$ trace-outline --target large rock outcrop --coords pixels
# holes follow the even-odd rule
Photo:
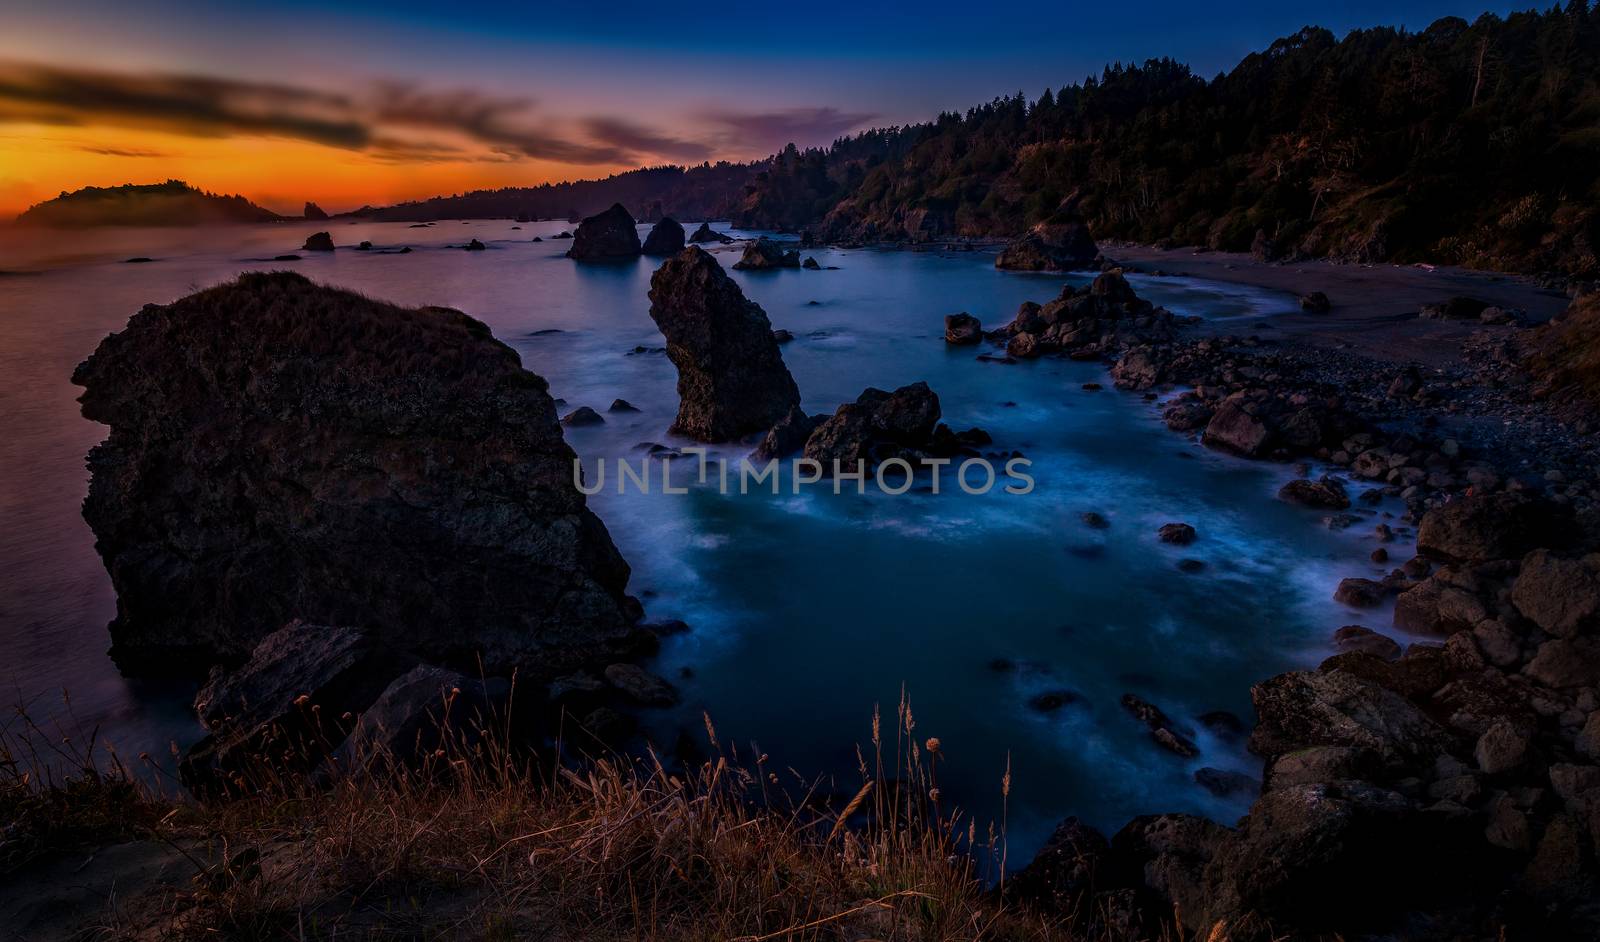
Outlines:
[[[619,202],[601,213],[583,219],[573,237],[573,244],[566,254],[571,258],[582,261],[602,261],[635,258],[641,255],[642,249],[634,219]]]
[[[710,254],[692,246],[665,263],[651,278],[650,315],[667,340],[667,354],[678,370],[679,411],[670,431],[704,441],[729,441],[769,429],[799,404],[799,392],[784,363],[768,319],[761,307],[748,299]]]
[[[1084,222],[1076,216],[1067,215],[1054,218],[1034,226],[1029,232],[1009,243],[996,259],[996,268],[1008,270],[1033,271],[1064,271],[1090,267],[1099,255],[1097,247]]]
[[[163,306],[149,305],[109,338],[74,373],[85,417],[110,426],[109,437],[88,455],[93,478],[83,510],[118,595],[118,614],[110,626],[113,655],[127,673],[202,673],[215,663],[240,663],[263,637],[296,618],[319,624],[367,626],[397,650],[475,671],[479,655],[491,671],[516,665],[532,676],[584,661],[628,635],[639,605],[624,593],[630,570],[573,483],[573,451],[564,443],[547,385],[474,318],[445,308],[404,308],[317,284],[292,273],[255,273]]]
[[[685,233],[682,225],[670,217],[663,217],[652,228],[645,240],[642,249],[643,255],[654,256],[670,256],[682,251],[685,246]]]

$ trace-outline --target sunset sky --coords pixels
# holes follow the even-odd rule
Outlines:
[[[753,159],[787,144],[817,145],[868,126],[917,121],[1022,89],[1030,95],[1080,79],[1108,63],[1170,54],[1208,76],[1232,66],[1241,56],[1311,21],[1336,31],[1381,23],[1420,29],[1439,16],[1505,12],[1511,5],[1422,0],[1305,5],[1254,1],[1235,3],[924,3],[896,8],[870,3],[739,4],[445,3],[264,3],[0,1],[0,219],[69,188],[180,178],[214,192],[240,193],[274,210],[297,213],[307,198],[332,211],[473,189],[599,176],[644,164]]]

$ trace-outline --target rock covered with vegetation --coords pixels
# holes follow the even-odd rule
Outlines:
[[[746,297],[713,256],[693,245],[662,265],[650,280],[650,315],[667,340],[667,355],[678,370],[679,409],[671,431],[704,441],[729,441],[766,430],[799,404],[800,394],[783,360],[766,313]]]
[[[18,224],[70,228],[101,226],[181,226],[210,224],[267,222],[281,220],[279,215],[254,204],[242,196],[227,196],[208,193],[176,179],[159,184],[82,188],[30,207],[17,218]]]
[[[637,257],[643,252],[634,219],[621,204],[617,203],[603,212],[583,219],[573,237],[573,244],[566,254],[571,258],[581,261],[621,260]]]
[[[83,510],[118,596],[111,653],[128,673],[202,673],[215,663],[240,664],[261,640],[295,618],[316,624],[370,626],[395,649],[469,670],[520,668],[535,675],[563,670],[628,637],[638,604],[624,593],[630,570],[573,483],[573,451],[564,443],[548,387],[481,323],[454,309],[397,307],[287,273],[252,274],[165,305],[147,305],[74,372],[85,417],[109,426],[108,438],[89,454],[92,479]]]

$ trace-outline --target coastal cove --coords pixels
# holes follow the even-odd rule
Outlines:
[[[998,273],[989,250],[816,249],[808,253],[835,270],[732,273],[746,294],[795,337],[781,348],[810,412],[831,411],[865,389],[927,381],[952,428],[984,428],[995,452],[1026,454],[1038,487],[1029,495],[831,493],[723,495],[700,486],[683,495],[602,492],[589,500],[634,571],[630,586],[652,620],[681,619],[690,629],[667,639],[653,669],[680,688],[680,705],[646,713],[646,731],[666,750],[710,714],[724,738],[847,792],[875,704],[890,713],[904,691],[916,711],[917,732],[943,742],[942,789],[981,822],[1007,814],[1012,859],[1026,861],[1065,814],[1111,830],[1136,814],[1180,809],[1229,823],[1247,808],[1253,793],[1213,794],[1193,779],[1201,767],[1258,777],[1261,762],[1200,718],[1221,710],[1249,720],[1251,684],[1330,655],[1333,630],[1358,622],[1385,629],[1388,610],[1356,612],[1330,600],[1340,578],[1388,571],[1370,561],[1376,524],[1404,508],[1381,504],[1344,530],[1325,526],[1326,514],[1273,499],[1293,468],[1224,456],[1166,429],[1154,404],[1111,388],[1104,364],[1055,359],[1010,364],[976,359],[989,349],[945,345],[941,317],[964,309],[996,328],[1025,300],[1044,301],[1088,275]],[[193,687],[122,679],[104,652],[115,601],[79,510],[86,482],[82,456],[105,432],[79,416],[71,369],[144,303],[163,303],[246,270],[284,270],[402,304],[447,304],[482,320],[550,385],[562,413],[588,405],[605,421],[564,431],[581,459],[639,460],[651,443],[686,446],[669,435],[675,374],[646,311],[651,261],[579,266],[562,257],[561,224],[476,221],[334,226],[338,250],[280,262],[307,234],[284,224],[197,231],[93,231],[30,255],[8,244],[10,302],[3,322],[6,484],[0,677],[38,719],[95,729],[125,756],[185,747],[201,734],[189,708]],[[1232,333],[1269,333],[1272,320],[1297,311],[1294,295],[1219,280],[1131,275],[1139,296]],[[1156,704],[1195,739],[1201,755],[1187,760],[1161,749],[1119,703],[1127,692]],[[1199,538],[1187,547],[1161,543],[1156,532],[1173,521],[1193,525]],[[999,782],[1008,767],[1015,785],[1003,809]],[[712,454],[735,460],[748,448],[713,445]],[[735,245],[716,252],[726,268],[739,256]],[[1406,530],[1400,536],[1388,551],[1406,559]],[[481,253],[459,249],[472,237],[488,245]],[[639,411],[607,411],[620,398]],[[55,693],[71,693],[70,715]]]

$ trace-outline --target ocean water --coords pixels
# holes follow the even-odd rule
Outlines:
[[[953,428],[984,427],[998,450],[1025,454],[1033,493],[969,495],[952,486],[894,496],[826,488],[723,494],[714,486],[690,486],[688,494],[617,492],[614,469],[592,503],[633,568],[632,584],[652,620],[682,618],[692,629],[667,641],[655,669],[681,689],[683,706],[649,716],[647,731],[665,749],[682,733],[703,737],[702,711],[728,742],[826,790],[854,791],[876,704],[890,727],[902,693],[913,705],[916,737],[942,740],[941,792],[985,823],[1006,814],[1012,860],[1025,859],[1067,813],[1113,829],[1135,814],[1183,809],[1231,823],[1250,797],[1214,798],[1192,780],[1202,765],[1258,773],[1242,744],[1210,736],[1195,718],[1222,709],[1249,718],[1249,684],[1328,655],[1331,631],[1342,624],[1387,625],[1387,613],[1351,613],[1330,600],[1339,577],[1377,574],[1371,522],[1331,531],[1320,514],[1273,499],[1290,468],[1217,455],[1162,426],[1156,405],[1111,389],[1103,365],[1050,359],[1012,365],[978,362],[975,350],[942,343],[942,315],[965,309],[993,327],[1008,321],[1021,301],[1053,298],[1064,277],[996,272],[990,251],[818,250],[810,253],[835,270],[732,273],[748,295],[797,338],[782,349],[810,412],[830,411],[867,388],[928,381]],[[606,414],[605,425],[566,431],[591,474],[599,459],[640,461],[642,443],[688,445],[665,434],[676,408],[675,374],[646,310],[652,261],[582,266],[562,257],[566,241],[529,242],[566,224],[467,223],[330,225],[339,245],[413,246],[409,255],[339,251],[291,262],[264,261],[297,248],[315,225],[287,224],[198,231],[125,230],[37,238],[14,230],[0,239],[0,465],[0,686],[38,720],[102,737],[126,757],[144,751],[163,758],[199,735],[186,704],[193,691],[122,679],[104,653],[115,600],[78,509],[88,481],[82,457],[105,431],[79,417],[71,369],[145,302],[166,302],[244,270],[283,268],[400,303],[455,306],[487,322],[572,409],[626,399],[642,411]],[[1132,276],[1137,292],[1180,313],[1250,323],[1292,308],[1292,296],[1185,279]],[[1149,699],[1194,733],[1203,755],[1188,761],[1161,750],[1118,703],[1126,691]],[[1156,529],[1174,520],[1194,524],[1200,539],[1188,548],[1160,544]],[[1050,713],[1030,707],[1033,697],[1070,690],[1078,699]],[[1014,787],[1004,809],[999,792],[1008,763]],[[692,483],[692,465],[678,464],[673,484]],[[483,253],[453,248],[473,237],[490,245]],[[717,445],[711,454],[735,460],[745,448]],[[1080,516],[1092,510],[1111,524],[1094,530]],[[726,267],[739,257],[736,246],[715,249]],[[1204,562],[1198,573],[1178,569],[1185,558]]]

